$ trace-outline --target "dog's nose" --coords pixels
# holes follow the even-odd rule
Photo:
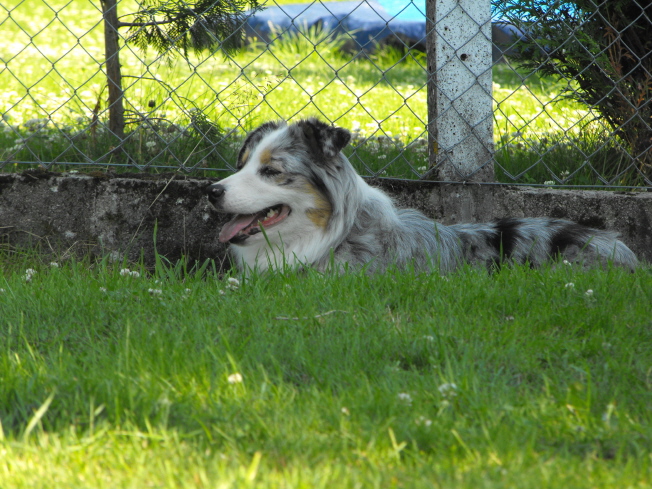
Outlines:
[[[218,183],[216,183],[209,186],[206,191],[210,202],[214,204],[217,204],[227,189],[222,185]]]

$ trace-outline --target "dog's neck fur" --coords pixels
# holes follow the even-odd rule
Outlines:
[[[336,194],[333,199],[337,204],[330,225],[340,225],[341,229],[334,230],[330,235],[345,237],[333,242],[324,242],[321,252],[315,256],[322,259],[311,261],[317,268],[322,270],[331,266],[331,260],[338,269],[345,265],[353,269],[365,267],[370,271],[376,270],[380,263],[391,262],[401,266],[413,261],[417,267],[434,265],[444,271],[452,269],[458,265],[455,256],[459,255],[459,241],[449,228],[435,223],[416,210],[408,209],[397,209],[389,196],[380,190],[369,186],[351,167],[351,171],[342,171],[345,181],[339,180],[340,184],[328,189]],[[415,232],[415,228],[421,239],[417,241],[406,237]],[[351,166],[350,162],[342,155],[343,164]],[[437,250],[436,256],[431,255],[425,250]],[[342,219],[336,219],[335,212],[341,212]],[[441,240],[446,241],[446,246],[441,246]],[[356,256],[358,260],[351,260],[351,256]],[[441,250],[448,250],[443,256]],[[433,234],[433,225],[437,231]]]

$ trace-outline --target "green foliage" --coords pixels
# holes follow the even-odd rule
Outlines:
[[[158,171],[178,168],[182,163],[208,177],[232,162],[245,131],[271,119],[321,115],[358,135],[348,154],[357,169],[367,175],[375,174],[418,179],[428,168],[425,123],[427,119],[426,87],[427,69],[419,53],[387,46],[366,57],[343,52],[341,40],[316,29],[305,30],[297,36],[284,35],[264,50],[254,41],[237,50],[226,64],[220,56],[205,56],[193,65],[179,56],[169,64],[142,59],[140,50],[124,49],[119,53],[123,69],[134,75],[125,86],[127,139],[122,146],[129,159],[113,151],[116,142],[106,130],[106,78],[89,54],[102,52],[102,26],[97,21],[97,12],[76,1],[55,12],[39,0],[26,0],[10,13],[12,22],[2,24],[14,42],[3,47],[8,69],[0,73],[0,110],[0,170],[20,171],[32,163],[56,170],[67,168],[83,169],[103,165],[137,165],[111,167],[117,171]],[[572,185],[645,185],[629,156],[630,149],[584,104],[560,97],[568,83],[502,63],[493,66],[497,178],[507,183],[514,183],[512,176],[521,175],[520,182],[538,184],[550,181]],[[71,32],[89,32],[53,64],[46,77],[42,74],[44,59],[31,43],[34,38],[42,52],[55,51],[71,41]],[[132,3],[119,4],[125,12],[136,11]]]
[[[160,260],[151,272],[138,265],[61,259],[56,266],[34,254],[6,251],[0,257],[0,486],[13,488],[68,487],[255,487],[266,488],[433,487],[477,488],[482,487],[560,487],[587,488],[646,487],[652,465],[651,323],[652,271],[587,270],[565,265],[537,270],[507,267],[495,274],[468,268],[447,277],[392,271],[378,276],[320,274],[310,270],[240,278],[218,276],[208,263],[194,269]]]
[[[198,0],[192,4],[181,0],[144,0],[141,9],[133,14],[134,21],[126,24],[130,26],[128,42],[132,43],[144,51],[151,45],[162,56],[172,56],[178,48],[186,59],[191,49],[197,52],[221,49],[224,54],[231,53],[241,44],[242,38],[241,28],[245,18],[245,10],[249,9],[258,10],[258,0]]]
[[[268,45],[258,42],[251,47],[262,52],[267,49],[284,59],[296,58],[297,62],[301,63],[314,56],[318,57],[326,55],[329,62],[335,61],[346,62],[352,58],[345,50],[347,43],[347,36],[323,28],[319,25],[309,26],[298,26],[296,30],[282,31],[272,25],[270,34],[274,42]]]
[[[494,2],[494,8],[500,11],[502,16],[521,29],[526,36],[515,45],[518,52],[516,63],[527,70],[564,78],[570,82],[568,96],[599,111],[610,126],[629,147],[631,154],[638,158],[641,171],[652,176],[652,40],[649,34],[652,24],[650,20],[652,11],[648,3],[625,0],[600,1],[596,0],[557,0],[552,2],[541,0],[511,0]]]

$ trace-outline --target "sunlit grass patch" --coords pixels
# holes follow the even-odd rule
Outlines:
[[[652,287],[650,270],[586,270],[567,265],[537,270],[509,266],[494,274],[468,267],[448,276],[393,271],[377,276],[321,274],[311,270],[270,275],[220,276],[208,265],[193,271],[161,261],[154,271],[133,263],[52,258],[14,251],[0,253],[0,485],[10,487],[89,486],[230,487],[354,487],[361,484],[388,488],[397,480],[411,487],[432,487],[432,480],[464,489],[483,486],[545,487],[551,478],[577,488],[644,486],[649,474],[652,443],[649,378],[651,343],[649,309]]]
[[[135,171],[167,171],[178,168],[212,175],[211,169],[230,170],[236,150],[245,132],[270,119],[318,116],[355,131],[360,146],[348,150],[357,169],[367,175],[419,178],[427,172],[426,137],[427,105],[426,87],[427,73],[424,53],[386,47],[368,55],[349,53],[343,48],[348,38],[312,28],[293,33],[276,33],[280,37],[267,46],[252,38],[231,59],[218,55],[165,62],[127,45],[120,52],[129,138],[122,151],[115,151],[116,142],[107,129],[106,80],[100,68],[103,58],[101,15],[97,3],[53,5],[37,0],[29,0],[10,10],[7,6],[1,24],[11,39],[0,47],[0,56],[6,65],[0,76],[4,89],[0,96],[0,159],[3,171],[23,169],[26,162],[37,162],[51,169],[63,169],[66,163],[86,165],[131,165]],[[587,108],[562,97],[567,84],[517,71],[510,64],[498,64],[493,68],[494,138],[496,149],[496,174],[499,181],[539,184],[546,182],[587,185],[639,183],[627,151]],[[386,138],[397,141],[399,152],[376,152]],[[134,2],[119,2],[121,15],[136,10]],[[598,139],[606,141],[596,148]]]

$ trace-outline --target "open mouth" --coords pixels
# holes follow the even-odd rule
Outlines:
[[[236,214],[231,221],[224,225],[219,235],[219,241],[223,243],[229,242],[233,244],[238,244],[242,243],[251,236],[260,233],[262,228],[268,228],[284,220],[290,215],[291,211],[290,207],[284,204],[280,204],[275,206],[269,207],[253,214]]]

